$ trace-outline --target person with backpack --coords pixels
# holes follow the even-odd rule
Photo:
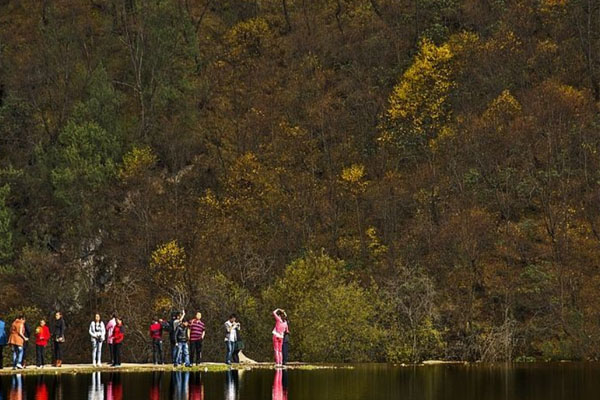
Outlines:
[[[61,312],[57,311],[55,314],[54,328],[53,335],[53,365],[57,367],[61,367],[63,354],[62,353],[62,346],[65,341],[65,332],[66,326]]]
[[[6,333],[6,326],[5,322],[1,316],[0,317],[0,369],[3,369],[3,354],[4,348],[7,344],[8,343],[8,339]]]
[[[191,364],[199,365],[201,361],[202,355],[202,348],[203,340],[205,336],[205,327],[204,322],[201,321],[202,316],[200,312],[197,312],[195,318],[191,320],[190,325],[190,351],[191,355],[190,358]]]
[[[96,313],[94,319],[90,324],[89,329],[89,334],[91,339],[92,345],[92,356],[93,366],[101,366],[102,345],[105,340],[106,336],[106,328],[104,324],[101,319],[100,314]]]
[[[287,322],[283,318],[285,315],[285,311],[278,308],[272,312],[275,319],[275,326],[272,332],[273,338],[273,343],[275,363],[277,367],[283,366],[283,358],[282,351],[283,341],[285,333],[288,329]]]
[[[189,325],[188,321],[183,320],[180,324],[178,324],[175,331],[175,335],[177,343],[177,350],[175,359],[174,363],[174,367],[181,365],[185,365],[185,367],[190,367],[190,363],[188,342],[190,335]]]
[[[28,340],[25,335],[24,326],[25,322],[25,318],[23,315],[19,315],[14,321],[11,326],[10,335],[8,340],[8,344],[12,345],[13,351],[13,369],[23,369],[22,361],[23,355],[23,347],[24,343]]]
[[[152,342],[153,357],[153,361],[154,365],[164,365],[163,340],[163,335],[164,321],[161,319],[154,319],[151,324],[149,328],[149,332]]]
[[[105,327],[106,331],[107,342],[109,350],[110,360],[110,364],[108,365],[113,365],[114,363],[113,356],[114,352],[113,345],[113,332],[114,328],[116,325],[117,321],[117,317],[116,313],[113,313],[110,320],[106,323]]]
[[[35,331],[36,355],[36,365],[38,369],[43,367],[45,363],[44,355],[45,349],[51,337],[50,331],[44,319],[41,319],[38,326]]]
[[[112,333],[113,351],[113,367],[121,367],[121,350],[124,339],[124,332],[123,321],[119,318],[116,319],[116,324],[114,328]]]

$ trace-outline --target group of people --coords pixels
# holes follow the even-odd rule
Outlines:
[[[11,325],[7,335],[5,321],[0,318],[0,369],[3,369],[3,350],[6,345],[12,346],[12,359],[13,369],[24,369],[27,351],[29,347],[30,339],[35,340],[36,358],[36,364],[39,369],[45,364],[45,350],[49,343],[52,343],[53,365],[60,367],[62,364],[62,346],[65,340],[65,325],[63,317],[60,312],[56,312],[52,328],[52,333],[45,319],[40,320],[38,325],[35,330],[33,337],[24,315],[18,315]]]
[[[171,348],[171,359],[175,367],[182,366],[188,367],[201,364],[202,358],[202,349],[206,331],[201,312],[197,312],[192,319],[185,320],[185,311],[173,313],[169,321],[156,317],[149,326],[149,334],[152,346],[153,361],[155,365],[164,364],[163,336],[164,331],[168,331]],[[111,366],[118,368],[121,364],[121,351],[125,336],[124,322],[115,312],[105,325],[101,317],[97,312],[89,326],[89,334],[92,346],[92,366],[99,367],[102,363],[102,352],[104,341],[108,344]],[[51,330],[44,319],[40,320],[33,336],[36,347],[36,367],[43,368],[45,364],[44,354],[48,344],[52,343],[53,366],[62,367],[62,347],[65,342],[65,334],[66,326],[61,312],[56,312]],[[13,369],[23,369],[26,365],[25,360],[31,333],[24,315],[19,315],[10,326],[9,334],[7,336],[5,323],[0,317],[0,369],[3,368],[3,348],[9,344],[12,348]],[[275,319],[275,325],[272,333],[275,364],[279,368],[288,362],[289,328],[287,315],[284,310],[278,308],[272,312]],[[227,365],[240,362],[239,353],[244,347],[241,332],[241,325],[234,313],[224,322],[226,351],[225,361]]]

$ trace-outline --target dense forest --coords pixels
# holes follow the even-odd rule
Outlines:
[[[0,0],[0,314],[8,321],[23,311],[31,323],[59,308],[67,321],[66,361],[86,360],[90,349],[87,328],[94,312],[121,314],[126,326],[125,359],[144,361],[151,354],[147,330],[152,316],[167,316],[173,309],[202,310],[207,326],[206,360],[223,358],[223,323],[232,311],[240,317],[248,356],[261,360],[270,359],[271,309],[285,307],[290,317],[292,359],[309,361],[365,361],[416,362],[429,358],[472,360],[596,359],[600,351],[600,1],[591,0]]]

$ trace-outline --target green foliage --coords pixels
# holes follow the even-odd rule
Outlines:
[[[319,360],[337,362],[352,360],[363,361],[372,359],[379,347],[377,343],[382,334],[374,324],[376,316],[369,291],[361,287],[344,271],[344,263],[323,254],[310,252],[288,265],[283,276],[264,293],[264,303],[274,309],[276,305],[286,309],[291,322],[295,354],[304,361]]]
[[[11,261],[14,253],[13,244],[13,239],[12,224],[13,214],[7,203],[8,196],[10,192],[10,185],[5,185],[0,188],[0,266]]]

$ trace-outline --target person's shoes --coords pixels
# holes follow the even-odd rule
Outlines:
[[[24,369],[23,365],[19,364],[17,364],[16,368],[19,369]]]
[[[63,366],[62,365],[62,360],[57,360],[56,366],[59,367]]]
[[[190,368],[191,366],[192,365],[188,364],[184,366],[187,368]]]

